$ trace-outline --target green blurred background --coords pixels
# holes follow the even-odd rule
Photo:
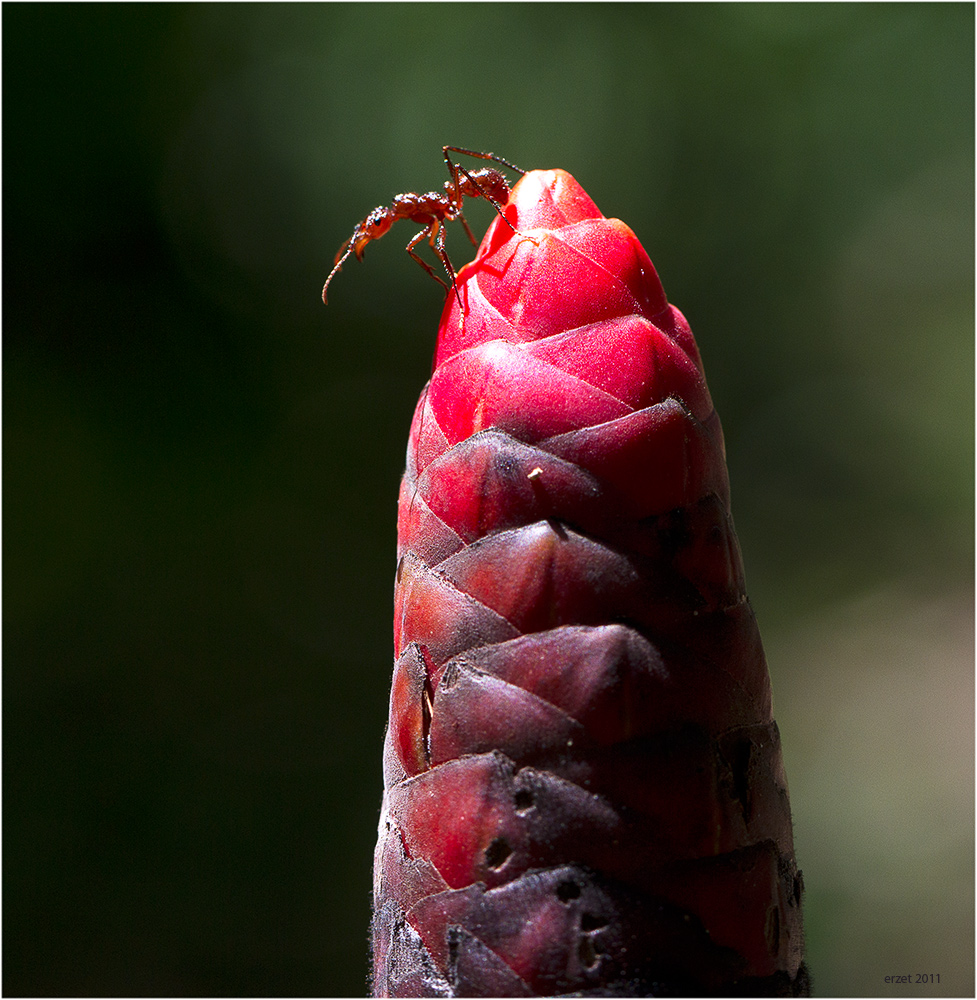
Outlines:
[[[344,268],[324,309],[318,293],[337,248],[369,209],[400,191],[440,187],[443,143],[494,150],[524,167],[566,167],[608,215],[626,219],[654,258],[669,296],[691,319],[725,427],[737,523],[772,673],[791,784],[799,862],[806,873],[809,958],[819,995],[973,995],[974,8],[970,5],[40,5],[4,5],[4,994],[9,995],[362,995],[390,655],[397,485],[413,403],[429,372],[442,293],[403,252],[408,225]],[[940,975],[939,985],[886,986],[885,975]],[[456,265],[470,252],[461,230],[448,233]],[[477,232],[493,214],[479,202],[468,213]]]

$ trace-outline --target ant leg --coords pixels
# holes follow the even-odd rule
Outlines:
[[[450,286],[445,283],[434,271],[427,262],[414,252],[414,248],[424,237],[429,237],[430,245],[434,248],[434,238],[436,234],[437,220],[433,220],[431,224],[413,237],[407,245],[406,250],[411,257],[426,270],[426,272],[447,290]],[[453,273],[448,271],[453,280],[454,276]]]
[[[454,291],[460,310],[463,309],[460,293],[458,289],[456,273],[445,250],[445,228],[436,220],[432,221],[429,244],[441,260],[443,265],[451,280],[451,287]]]
[[[477,246],[476,240],[462,212],[460,210],[456,217],[462,224],[473,246]]]
[[[461,294],[458,290],[458,276],[455,272],[454,266],[448,256],[448,252],[444,247],[444,223],[439,224],[435,221],[437,228],[436,233],[432,233],[430,241],[431,247],[437,255],[441,258],[441,262],[451,279],[451,286],[458,301],[458,309],[464,309],[461,303]]]
[[[449,146],[444,146],[443,151],[445,159],[448,164],[449,171],[451,171],[453,165],[448,154],[449,151],[459,153],[486,160],[497,162],[510,169],[515,171],[521,175],[523,175],[527,172],[501,157],[491,152],[488,153],[476,151],[461,147]]]
[[[460,186],[459,169],[452,161],[448,155],[448,149],[452,147],[443,147],[443,154],[454,189],[453,201],[456,208],[460,214],[463,201]]]

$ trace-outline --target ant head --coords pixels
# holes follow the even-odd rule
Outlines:
[[[358,260],[362,260],[363,254],[368,243],[383,236],[391,227],[394,221],[394,217],[388,207],[378,206],[357,227],[350,244],[350,248],[355,254]]]

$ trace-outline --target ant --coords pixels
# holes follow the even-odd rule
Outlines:
[[[477,243],[462,212],[464,197],[482,197],[490,201],[511,230],[515,230],[505,217],[502,206],[509,200],[510,188],[504,175],[494,168],[486,167],[470,171],[452,161],[449,153],[458,153],[496,162],[522,175],[524,171],[497,155],[451,146],[443,146],[443,154],[451,179],[445,182],[443,192],[409,192],[397,195],[389,207],[379,206],[357,225],[351,237],[338,251],[333,267],[323,287],[322,300],[326,303],[328,285],[352,253],[361,261],[367,244],[388,232],[394,222],[403,219],[422,224],[425,228],[410,240],[406,247],[408,254],[448,291],[453,288],[461,306],[455,272],[444,247],[444,222],[460,220],[473,246]],[[424,260],[414,252],[414,247],[424,238],[440,259],[451,281],[450,285],[444,282]]]

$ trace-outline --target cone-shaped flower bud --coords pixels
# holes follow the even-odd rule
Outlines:
[[[794,861],[789,803],[763,650],[748,600],[731,516],[722,434],[689,325],[667,301],[651,260],[626,224],[604,217],[571,175],[556,169],[525,174],[445,302],[432,378],[420,397],[412,426],[400,499],[394,636],[396,657],[384,762],[385,792],[375,865],[374,990],[378,996],[699,995],[799,995],[806,991],[801,922],[801,878]]]

